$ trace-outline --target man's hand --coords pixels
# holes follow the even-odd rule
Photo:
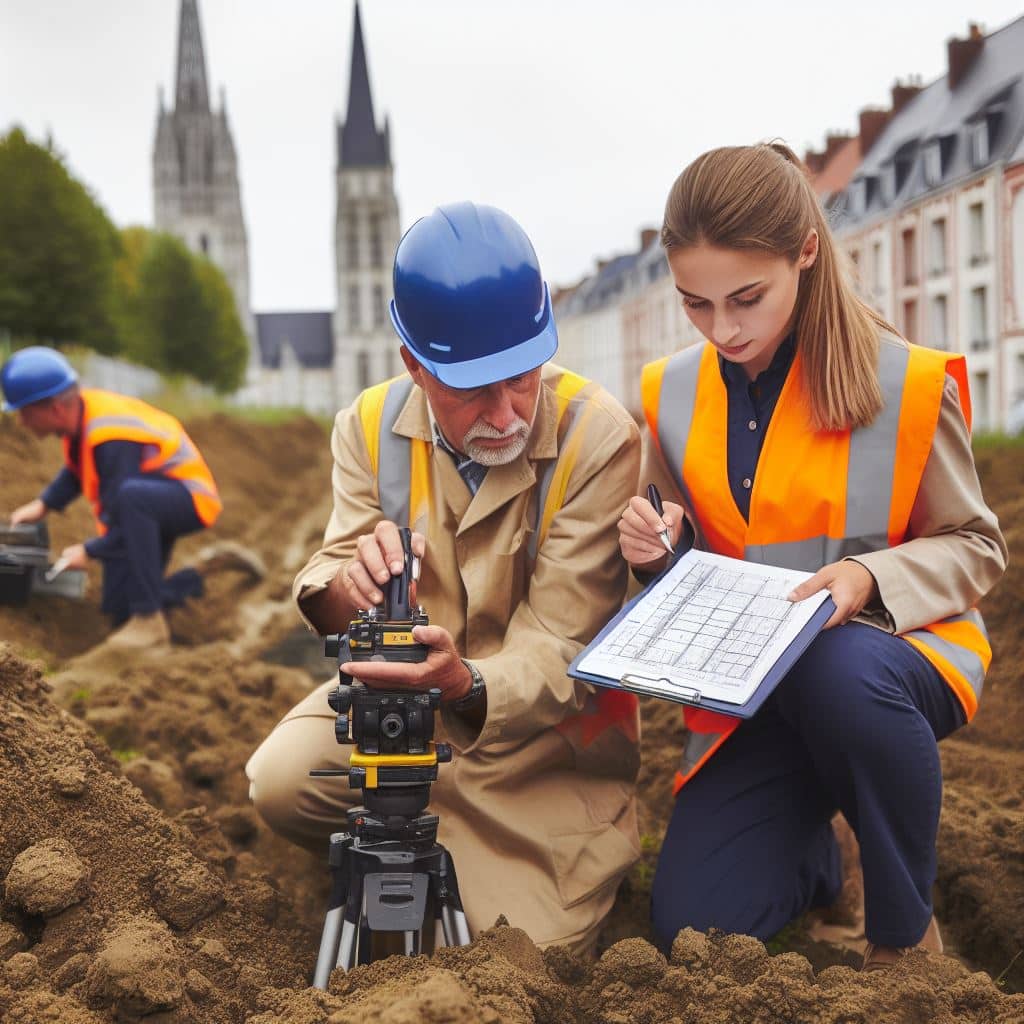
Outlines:
[[[380,589],[394,576],[399,575],[404,568],[404,554],[398,528],[392,521],[383,520],[377,524],[372,534],[359,536],[356,546],[356,557],[344,565],[336,576],[346,596],[356,608],[371,608],[383,602],[384,596]],[[414,531],[411,536],[411,545],[414,556],[423,559],[425,552],[425,537]]]
[[[467,694],[472,684],[471,674],[459,656],[450,633],[440,625],[414,626],[413,635],[415,640],[432,648],[424,662],[416,663],[353,661],[341,664],[341,670],[371,687],[379,689],[405,689],[425,691],[433,687],[441,689],[443,702],[454,701]]]
[[[80,543],[66,547],[61,553],[61,559],[67,559],[66,568],[75,569],[87,569],[89,558],[84,545]]]
[[[10,521],[13,526],[22,523],[33,523],[42,519],[46,516],[48,509],[41,499],[37,498],[17,508],[11,513]]]
[[[870,572],[861,564],[852,560],[845,560],[828,564],[792,591],[789,596],[790,601],[800,601],[824,589],[828,589],[836,606],[836,611],[822,628],[827,629],[844,624],[858,614],[877,593],[876,581]]]
[[[633,496],[622,514],[618,523],[620,551],[628,563],[634,568],[644,572],[659,572],[663,569],[668,556],[659,536],[660,531],[667,528],[673,546],[677,545],[684,523],[684,512],[681,505],[671,502],[663,502],[664,515],[660,518],[648,500],[640,496]]]

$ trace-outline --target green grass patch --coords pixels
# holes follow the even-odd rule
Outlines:
[[[997,432],[983,432],[972,435],[972,446],[975,451],[988,451],[1000,449],[1024,450],[1024,434],[1010,435]]]
[[[91,690],[86,687],[81,687],[71,692],[70,699],[72,703],[87,703],[91,697]]]
[[[121,763],[127,763],[141,756],[141,752],[132,748],[112,749],[113,756]]]

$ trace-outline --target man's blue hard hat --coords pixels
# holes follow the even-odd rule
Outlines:
[[[542,277],[535,251],[523,229],[507,214],[492,207],[464,202],[443,206],[418,221],[406,232],[396,251],[393,276],[394,298],[390,305],[391,320],[403,344],[431,375],[452,388],[474,388],[526,373],[550,359],[558,345],[549,291]]]
[[[78,381],[78,375],[66,358],[55,349],[43,346],[31,346],[16,352],[7,360],[0,372],[0,385],[4,395],[3,411],[13,412],[33,403],[52,397],[64,391]]]

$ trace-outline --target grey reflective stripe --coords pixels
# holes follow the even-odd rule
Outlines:
[[[197,493],[205,495],[215,500],[219,500],[218,495],[202,482],[192,479],[186,479],[177,481],[183,484],[191,493]]]
[[[411,463],[411,439],[394,433],[393,428],[401,411],[411,392],[413,381],[408,376],[397,380],[389,387],[383,403],[378,442],[378,465],[377,476],[379,498],[384,518],[402,526],[408,525],[409,514]]]
[[[531,565],[535,564],[537,557],[545,505],[552,481],[560,459],[569,439],[581,420],[581,415],[595,389],[593,382],[587,382],[568,402],[558,426],[559,436],[558,446],[559,456],[550,460],[541,473],[536,487],[533,529],[530,534],[527,545],[527,553]]]
[[[888,546],[888,528],[895,473],[898,429],[910,349],[902,345],[888,343],[882,340],[879,347],[879,380],[883,398],[883,409],[870,424],[851,432],[847,478],[845,537],[849,538],[868,537],[883,537],[882,547]]]
[[[99,428],[110,426],[119,426],[139,428],[157,437],[168,439],[171,435],[154,427],[145,421],[137,417],[125,415],[107,415],[93,418],[89,420],[86,430],[87,436]]]
[[[699,733],[691,731],[687,734],[684,744],[680,767],[680,772],[684,778],[692,772],[700,761],[721,738],[722,733]]]
[[[171,469],[195,460],[197,453],[195,449],[184,436],[182,437],[176,450],[166,461],[156,468],[164,470]]]
[[[802,571],[815,572],[824,565],[849,557],[883,549],[888,546],[888,531],[878,535],[856,536],[838,539],[823,535],[801,541],[783,542],[761,545],[749,545],[744,548],[744,559],[751,562]]]
[[[915,640],[930,648],[951,664],[957,672],[965,678],[974,692],[976,699],[980,700],[985,674],[983,665],[979,656],[969,649],[949,641],[927,630],[915,630],[901,635]],[[973,609],[963,614],[951,616],[942,620],[937,624],[967,621],[978,627],[987,638],[983,621],[979,613]]]
[[[694,505],[683,477],[683,462],[693,417],[700,368],[704,345],[698,344],[682,350],[670,358],[665,367],[657,400],[658,416],[658,442],[669,469],[678,485],[686,507],[692,510]]]

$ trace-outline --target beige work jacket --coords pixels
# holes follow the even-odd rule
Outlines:
[[[580,743],[578,731],[557,727],[585,707],[591,688],[566,676],[568,663],[622,605],[628,571],[618,549],[616,520],[638,486],[639,429],[623,408],[602,389],[588,399],[597,406],[574,432],[585,431],[563,501],[531,569],[526,547],[535,522],[533,493],[542,467],[558,455],[557,406],[553,385],[563,371],[549,363],[544,369],[536,419],[528,447],[512,464],[491,468],[473,497],[447,452],[432,443],[430,458],[430,506],[426,520],[412,524],[427,537],[417,598],[433,622],[449,630],[461,654],[475,663],[487,683],[487,715],[478,735],[457,715],[444,709],[437,739],[448,739],[456,748],[454,763],[440,766],[430,808],[441,816],[441,840],[456,853],[470,838],[494,854],[457,863],[463,894],[487,892],[487,904],[525,928],[537,942],[554,942],[592,927],[595,901],[609,909],[619,880],[638,855],[634,784],[639,763],[638,720],[607,730],[593,743]],[[356,402],[337,416],[332,437],[334,507],[321,547],[296,577],[293,593],[298,601],[323,588],[354,552],[358,536],[372,532],[382,513]],[[394,426],[397,434],[433,442],[426,395],[414,387]],[[501,870],[510,859],[517,862],[516,872]],[[528,865],[530,884],[521,883]]]

